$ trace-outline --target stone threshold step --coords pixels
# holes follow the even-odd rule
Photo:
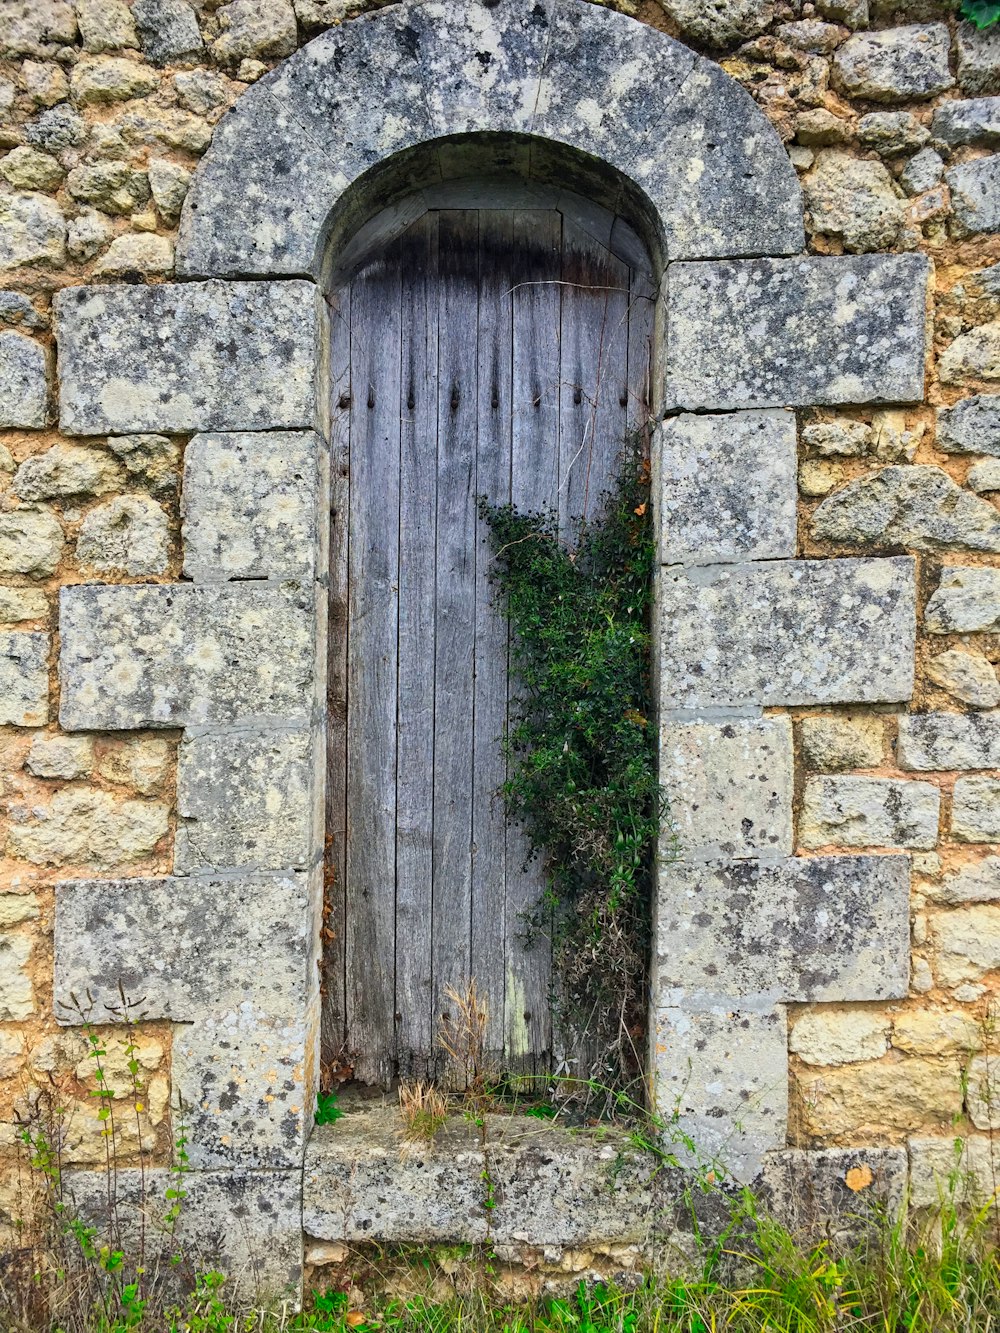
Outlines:
[[[633,1244],[673,1231],[677,1191],[676,1171],[664,1171],[656,1154],[637,1145],[627,1132],[612,1126],[582,1129],[564,1127],[524,1115],[486,1115],[483,1135],[472,1119],[454,1114],[428,1144],[407,1143],[402,1136],[403,1122],[396,1107],[372,1103],[354,1104],[335,1124],[314,1128],[305,1155],[303,1227],[308,1236],[328,1241],[430,1244],[484,1243],[576,1247],[600,1243]]]

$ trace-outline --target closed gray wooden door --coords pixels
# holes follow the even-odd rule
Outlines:
[[[508,630],[489,583],[490,552],[476,507],[478,495],[530,509],[556,509],[567,534],[579,516],[597,512],[628,430],[645,420],[652,320],[652,289],[634,243],[614,245],[623,228],[609,215],[515,207],[431,209],[385,243],[332,292],[333,474],[327,921],[324,966],[324,1053],[369,1085],[444,1073],[437,1037],[449,986],[462,991],[472,977],[488,1003],[488,1047],[509,1072],[549,1072],[554,1058],[549,949],[543,939],[526,948],[524,915],[544,888],[538,862],[526,866],[523,835],[507,825],[497,791],[506,776],[501,743],[509,707]]]

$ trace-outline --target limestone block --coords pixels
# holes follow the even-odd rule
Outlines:
[[[1000,458],[989,458],[978,464],[971,469],[966,479],[966,483],[970,489],[978,493],[990,493],[1000,491]]]
[[[109,242],[112,232],[111,222],[96,210],[90,209],[84,211],[69,224],[67,235],[67,249],[71,258],[81,262],[91,258]]]
[[[978,632],[994,632],[1000,628],[1000,570],[988,567],[948,566],[942,572],[938,587],[929,599],[925,614],[925,627],[928,632],[940,634]]]
[[[97,57],[83,56],[73,67],[71,77],[71,94],[74,102],[81,106],[120,102],[144,96],[156,90],[160,81],[155,72],[140,62],[120,57]]]
[[[981,654],[957,650],[950,650],[936,656],[928,663],[927,672],[928,678],[959,700],[977,708],[995,708],[1000,702],[1000,685],[994,665],[989,659]]]
[[[93,765],[93,739],[88,736],[68,736],[57,733],[40,733],[33,738],[25,764],[27,771],[36,777],[70,779],[85,777],[90,773]]]
[[[175,1092],[189,1109],[186,1118],[189,1129],[188,1155],[192,1168],[199,1171],[221,1166],[241,1168],[289,1167],[301,1162],[303,1145],[313,1122],[314,1104],[305,1083],[308,1036],[304,1013],[296,1017],[273,1017],[248,1004],[235,1005],[231,998],[220,1004],[218,1015],[177,1028],[172,1047],[172,1076]]]
[[[202,69],[195,69],[174,74],[172,82],[179,104],[187,110],[200,115],[204,115],[230,100],[230,86],[225,78],[213,71]]]
[[[73,496],[98,495],[119,488],[122,482],[122,471],[105,450],[60,443],[25,460],[17,470],[11,487],[22,500],[60,499]]]
[[[31,954],[31,943],[28,936],[3,932],[0,936],[0,1021],[19,1022],[31,1017],[35,1011],[33,988],[26,968]]]
[[[942,179],[944,171],[944,162],[940,155],[932,148],[924,148],[908,160],[899,176],[899,181],[909,196],[920,195],[938,185]]]
[[[137,0],[132,9],[138,28],[144,56],[155,64],[164,64],[195,55],[202,49],[202,40],[195,12],[187,0]]]
[[[789,1049],[807,1064],[824,1066],[878,1059],[887,1053],[891,1022],[886,1014],[856,1009],[819,1010],[806,1011],[796,1019],[789,1032]]]
[[[112,1021],[115,1007],[120,1007],[119,980],[130,997],[144,996],[148,1016],[182,1022],[236,1022],[243,1007],[259,1019],[281,1026],[298,1021],[305,1012],[307,950],[312,931],[303,876],[243,876],[236,878],[83,880],[61,882],[56,889],[54,998],[57,1006],[69,1004],[70,993],[94,995],[95,1021]]]
[[[17,631],[0,632],[0,725],[29,726],[43,725],[49,717],[48,692],[48,658],[50,650],[50,635],[42,633]]]
[[[910,1203],[913,1208],[935,1208],[945,1201],[981,1206],[989,1203],[996,1191],[996,1144],[991,1135],[974,1135],[957,1139],[953,1133],[937,1137],[913,1137],[908,1142],[910,1171]]]
[[[876,1236],[884,1230],[885,1219],[899,1216],[907,1196],[907,1153],[903,1147],[857,1147],[822,1149],[794,1149],[768,1154],[760,1187],[769,1212],[776,1217],[796,1236],[809,1235],[837,1246],[855,1247],[869,1235]]]
[[[185,874],[223,868],[283,869],[308,865],[311,854],[310,820],[311,760],[309,732],[272,731],[263,733],[231,731],[221,735],[186,736],[179,751],[177,807],[181,820],[175,840],[175,871]]]
[[[147,496],[121,495],[89,511],[81,526],[76,548],[76,559],[81,566],[104,572],[118,572],[134,575],[165,573],[169,559],[169,532],[167,516],[161,506]]]
[[[163,275],[172,272],[174,265],[174,243],[166,236],[150,234],[125,234],[114,239],[105,254],[101,256],[93,270],[95,276],[121,276],[133,273]]]
[[[932,125],[933,137],[954,147],[968,145],[984,148],[1000,146],[1000,97],[983,97],[971,99],[947,101],[940,104],[935,110]]]
[[[991,904],[976,904],[933,915],[930,921],[930,932],[934,950],[934,973],[942,986],[955,987],[967,982],[977,982],[986,974],[1000,968],[1000,908]]]
[[[796,547],[796,435],[794,414],[774,411],[714,416],[684,415],[664,422],[661,438],[660,559],[665,563],[702,564],[795,556]]]
[[[280,59],[291,54],[298,44],[295,14],[290,0],[232,0],[217,11],[221,30],[219,37],[211,44],[212,55],[221,64],[237,64],[247,58],[263,60]]]
[[[163,803],[132,800],[118,802],[106,791],[66,787],[55,792],[48,805],[35,805],[17,821],[11,820],[7,840],[7,853],[41,866],[91,865],[104,869],[149,857],[168,830],[168,807]]]
[[[846,1136],[884,1137],[911,1133],[933,1124],[946,1132],[962,1111],[962,1072],[958,1058],[908,1056],[819,1069],[800,1069],[796,1074],[802,1131],[819,1139]]]
[[[788,561],[664,570],[661,577],[661,695],[680,709],[747,704],[782,705],[906,700],[912,692],[915,601],[913,562],[908,557],[885,560]]]
[[[317,542],[317,511],[321,439],[311,433],[220,434],[196,436],[186,449],[184,461],[183,512],[184,574],[198,581],[238,578],[283,577],[309,577],[314,570]]]
[[[957,34],[958,56],[958,80],[963,92],[977,94],[1000,94],[1000,32],[995,27],[981,30],[969,21],[958,24]]]
[[[954,81],[949,68],[950,36],[947,26],[941,23],[912,25],[853,35],[836,52],[833,63],[833,81],[837,90],[849,96],[880,102],[895,102],[930,98],[952,86]]]
[[[36,309],[29,298],[22,293],[10,290],[1,290],[0,295],[0,324],[21,326],[26,329],[35,330],[45,330],[49,324],[48,315]]]
[[[165,1168],[146,1166],[142,1176],[138,1168],[119,1166],[116,1175],[115,1243],[137,1254],[141,1221],[148,1263],[162,1274],[170,1274],[170,1256],[179,1249],[197,1271],[221,1270],[227,1275],[226,1290],[242,1301],[270,1307],[277,1299],[298,1296],[301,1273],[301,1171],[260,1170],[191,1171],[184,1179],[185,1198],[175,1233],[160,1222],[170,1203],[163,1196],[176,1183]],[[84,1219],[99,1227],[107,1221],[107,1176],[103,1170],[64,1172],[62,1182],[68,1199]]]
[[[812,777],[806,782],[799,828],[800,846],[811,849],[831,845],[853,847],[900,847],[927,851],[937,845],[940,798],[939,789],[931,783],[867,777]]]
[[[23,892],[0,893],[0,928],[5,928],[31,920],[37,920],[40,915],[38,900],[35,894]]]
[[[193,587],[189,585],[136,585],[128,587],[78,586],[61,590],[60,716],[64,729],[132,729],[144,726],[175,726],[257,720],[283,723],[305,719],[310,712],[314,641],[310,596],[294,585]]]
[[[972,381],[1000,381],[1000,321],[994,321],[980,326],[956,337],[939,359],[939,377],[944,384],[960,385]]]
[[[169,770],[173,749],[169,742],[158,738],[129,737],[103,749],[97,763],[97,771],[110,782],[133,788],[144,796],[156,794],[161,790]]]
[[[811,533],[816,540],[884,549],[904,547],[910,550],[931,551],[971,550],[1000,552],[1000,515],[988,501],[982,500],[957,485],[941,468],[921,465],[889,466],[856,479],[822,502],[811,519]]]
[[[899,188],[882,162],[859,159],[842,150],[828,149],[818,154],[814,167],[803,179],[808,218],[811,231],[816,234],[840,238],[847,253],[861,253],[887,249],[896,243],[905,221],[905,206]]]
[[[969,233],[991,232],[1000,230],[1000,154],[956,165],[946,173],[956,222],[960,228]],[[997,116],[997,142],[1000,142],[1000,112]]]
[[[47,420],[48,392],[45,352],[39,343],[17,332],[1,332],[0,337],[0,427],[44,428]]]
[[[176,492],[179,482],[181,452],[179,445],[165,436],[153,434],[136,434],[110,438],[107,443],[110,450],[123,465],[128,476],[149,489],[154,496],[172,495]]]
[[[1000,1072],[995,1051],[975,1056],[970,1063],[967,1072],[967,1091],[966,1102],[969,1116],[976,1128],[986,1130],[1000,1129]]]
[[[691,410],[919,401],[923,396],[925,304],[928,263],[917,254],[753,260],[671,265],[668,270],[667,402]]]
[[[131,11],[123,0],[75,0],[75,8],[84,50],[89,53],[99,53],[127,48],[137,49],[138,42],[135,24]]]
[[[792,848],[793,750],[791,720],[775,717],[755,720],[736,720],[722,724],[663,722],[660,735],[660,779],[669,803],[670,817],[683,857],[719,856],[790,855]]]
[[[191,172],[177,164],[165,159],[151,159],[148,164],[148,177],[153,200],[160,215],[168,225],[175,225],[179,218],[184,199],[190,186]]]
[[[554,6],[549,10],[550,28],[548,56],[539,72],[537,106],[531,124],[537,134],[574,145],[625,170],[642,144],[646,144],[663,120],[663,108],[672,104],[699,61],[695,53],[679,42],[663,41],[662,35],[645,28],[638,33],[619,16],[606,11],[586,11],[577,6]],[[649,98],[649,88],[658,87],[662,100]],[[592,99],[592,108],[581,100]]]
[[[44,57],[58,50],[58,44],[73,43],[77,33],[77,21],[71,4],[66,0],[9,0],[0,13],[0,55],[5,57],[23,55]]]
[[[558,1246],[584,1246],[598,1242],[622,1244],[643,1240],[656,1225],[654,1190],[655,1161],[616,1130],[568,1132],[559,1127],[540,1126],[521,1116],[487,1116],[487,1148],[485,1156],[474,1126],[453,1115],[429,1144],[401,1152],[401,1119],[393,1107],[354,1103],[335,1127],[314,1130],[306,1155],[303,1226],[309,1235],[330,1240],[427,1243],[477,1242],[493,1235],[499,1244],[529,1243]],[[487,1219],[483,1175],[487,1162],[498,1202]]]
[[[954,905],[969,902],[994,902],[1000,900],[1000,857],[988,856],[980,861],[961,866],[952,874],[947,876],[938,884],[926,886],[925,891],[935,902],[945,905]]]
[[[56,189],[64,177],[66,172],[54,157],[22,144],[0,159],[0,172],[14,189],[47,191]]]
[[[12,1079],[16,1077],[23,1067],[24,1059],[24,1042],[22,1034],[16,1030],[5,1030],[0,1035],[0,1079]]]
[[[725,48],[759,35],[768,25],[773,17],[774,7],[772,0],[734,0],[721,9],[713,0],[663,0],[663,8],[679,25],[684,35],[715,48]]]
[[[654,1094],[656,1107],[675,1124],[678,1131],[693,1141],[700,1162],[719,1162],[739,1183],[748,1183],[758,1174],[765,1152],[785,1146],[787,1133],[788,1091],[786,1022],[783,1008],[718,1005],[695,1011],[677,1007],[661,1009],[655,1013],[654,1050]],[[679,1148],[681,1160],[692,1155]]]
[[[710,61],[701,60],[670,103],[666,116],[627,171],[654,203],[664,224],[666,255],[671,260],[709,258],[756,254],[796,254],[804,245],[801,194],[795,171],[771,124],[763,117],[748,92]],[[580,115],[587,115],[588,91]]]
[[[900,717],[898,759],[901,768],[920,771],[1000,768],[1000,713],[978,714],[926,713]]]
[[[861,143],[887,157],[912,152],[922,147],[931,137],[931,131],[909,112],[884,112],[875,112],[862,116],[858,123],[858,137]]]
[[[90,128],[81,114],[69,105],[60,104],[47,110],[32,118],[23,126],[23,134],[26,142],[54,154],[60,154],[68,148],[82,146],[91,134]]]
[[[892,1043],[895,1048],[911,1054],[930,1055],[959,1055],[978,1050],[983,1042],[976,1020],[967,1013],[922,1009],[916,1009],[898,1015],[893,1019]]]
[[[292,281],[277,283],[189,283],[127,288],[64,288],[55,299],[61,375],[61,425],[70,434],[310,427],[315,413],[315,369],[322,314],[317,290],[310,282]]]
[[[869,451],[872,441],[872,429],[867,423],[851,420],[838,420],[814,422],[803,427],[802,442],[807,451],[823,457],[850,457],[862,455]]]
[[[0,593],[0,624],[9,624],[32,620],[46,619],[48,612],[48,602],[44,593],[38,590],[29,588],[1,588]]]
[[[989,842],[1000,841],[1000,779],[981,777],[958,778],[954,787],[951,824],[953,837],[963,842]]]
[[[661,871],[657,907],[657,974],[661,993],[684,998],[684,1004],[707,1006],[713,996],[744,997],[765,996],[774,1001],[815,1002],[896,998],[907,993],[909,944],[909,859],[903,856],[829,856],[754,862],[677,863]]]
[[[806,717],[799,723],[803,758],[809,768],[822,771],[877,767],[882,763],[884,752],[884,725],[881,718],[866,714],[832,717]]]
[[[59,265],[65,260],[66,220],[59,206],[52,200],[39,193],[15,193],[0,197],[0,268],[17,268],[22,266],[40,264]]]
[[[94,205],[104,212],[119,216],[128,215],[147,202],[151,194],[146,173],[119,161],[108,161],[74,167],[68,174],[66,185],[71,196],[78,201]],[[104,240],[110,235],[110,229],[97,225]],[[79,292],[84,288],[67,289]]]
[[[24,509],[0,513],[0,574],[19,573],[41,578],[54,573],[61,558],[64,542],[63,530],[58,520],[49,509]]]
[[[173,108],[159,109],[144,101],[137,109],[126,111],[116,123],[124,143],[140,148],[145,147],[160,152],[171,149],[199,155],[205,152],[213,137],[213,129],[204,119]]]

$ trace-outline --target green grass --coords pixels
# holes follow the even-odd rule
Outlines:
[[[133,1282],[116,1283],[104,1260],[100,1300],[88,1280],[74,1296],[72,1275],[65,1271],[48,1292],[49,1313],[19,1285],[15,1271],[0,1267],[0,1325],[5,1333],[304,1333],[616,1333],[765,1333],[845,1333],[853,1329],[890,1333],[1000,1333],[1000,1268],[996,1206],[991,1202],[978,1210],[957,1209],[949,1197],[921,1225],[868,1216],[859,1227],[863,1237],[852,1245],[803,1244],[746,1196],[735,1203],[725,1239],[695,1241],[693,1257],[657,1272],[609,1281],[576,1282],[555,1274],[570,1289],[524,1303],[509,1300],[502,1264],[483,1247],[461,1247],[443,1251],[358,1252],[339,1272],[341,1289],[313,1292],[305,1310],[250,1308],[228,1297],[226,1280],[219,1274],[201,1274],[189,1296],[173,1303],[140,1295]],[[352,1309],[348,1292],[360,1288],[366,1296]],[[455,1295],[442,1300],[442,1287],[450,1285]],[[405,1299],[391,1294],[393,1288],[411,1293]],[[29,1303],[18,1313],[18,1298]]]

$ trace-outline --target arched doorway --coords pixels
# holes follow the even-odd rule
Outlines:
[[[324,1057],[366,1084],[445,1074],[437,1031],[453,1005],[447,995],[475,981],[488,1013],[488,1055],[505,1073],[546,1073],[564,1036],[554,1022],[550,946],[543,932],[529,942],[526,918],[545,891],[541,866],[505,818],[499,791],[505,775],[502,741],[510,709],[507,623],[492,601],[484,523],[477,516],[477,498],[555,513],[568,540],[600,510],[629,435],[648,422],[655,282],[644,243],[625,217],[573,194],[494,179],[425,191],[419,209],[386,209],[346,246],[330,282],[332,368],[331,431],[338,483],[331,534],[332,624],[327,827],[332,866],[327,954]]]

